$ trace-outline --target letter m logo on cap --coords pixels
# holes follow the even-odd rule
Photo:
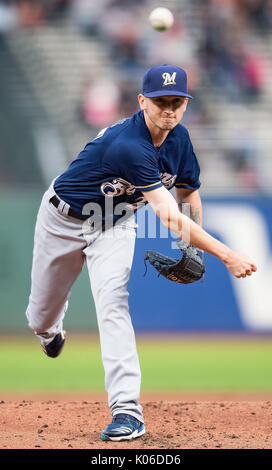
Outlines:
[[[175,85],[177,83],[175,82],[176,76],[176,72],[173,72],[172,76],[170,73],[166,72],[162,74],[162,78],[164,79],[163,86],[171,85]]]

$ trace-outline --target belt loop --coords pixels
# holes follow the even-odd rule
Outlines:
[[[70,205],[67,203],[61,200],[60,201],[58,207],[58,211],[66,215],[68,215],[69,209],[70,209]]]

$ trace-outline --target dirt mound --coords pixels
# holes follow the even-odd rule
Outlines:
[[[136,440],[125,442],[104,442],[100,440],[100,432],[111,420],[110,412],[105,401],[91,401],[79,400],[75,401],[49,400],[42,401],[30,400],[0,400],[0,418],[1,426],[0,445],[1,449],[115,449],[133,448],[142,449],[196,449],[207,448],[214,449],[218,448],[225,449],[263,449],[272,448],[272,401],[140,401],[143,406],[146,429],[146,434]]]

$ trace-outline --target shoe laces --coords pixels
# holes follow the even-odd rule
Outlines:
[[[115,424],[129,424],[134,425],[138,423],[138,420],[134,417],[130,415],[126,414],[118,414],[114,416],[112,422]]]

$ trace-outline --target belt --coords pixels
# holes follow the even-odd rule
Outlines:
[[[82,220],[86,220],[89,216],[84,216],[74,211],[73,209],[69,208],[67,215],[68,215],[74,218]],[[49,201],[51,203],[57,208],[58,208],[61,201],[55,194]]]

